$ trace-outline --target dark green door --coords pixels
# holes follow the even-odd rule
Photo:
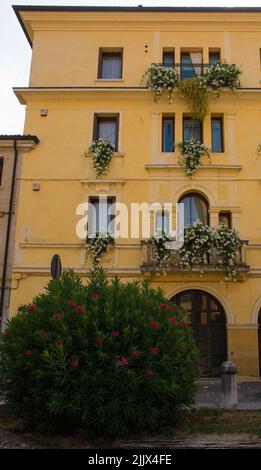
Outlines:
[[[199,363],[202,375],[214,377],[220,375],[220,367],[223,361],[227,360],[226,315],[220,303],[211,295],[205,292],[198,290],[191,290],[180,293],[171,300],[182,306],[187,312],[187,321],[192,324],[193,335],[200,352]]]

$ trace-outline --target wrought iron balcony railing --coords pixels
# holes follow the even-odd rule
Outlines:
[[[180,264],[180,255],[178,251],[172,251],[168,261],[159,263],[156,256],[155,245],[149,240],[141,240],[142,252],[142,258],[141,271],[145,273],[150,273],[163,271],[166,272],[182,272],[186,271]],[[219,262],[220,260],[214,247],[206,257],[204,264],[199,265],[195,265],[191,268],[187,269],[187,271],[191,270],[197,272],[207,271],[208,272],[223,272]],[[236,267],[235,269],[237,273],[245,273],[249,271],[249,267],[246,262],[246,248],[249,242],[245,240],[241,240],[241,244],[236,253]]]
[[[203,75],[203,71],[204,72],[212,66],[210,65],[215,65],[209,63],[205,64],[201,63],[193,63],[189,64],[181,63],[166,64],[162,63],[156,64],[155,63],[152,65],[157,65],[162,67],[171,68],[175,68],[179,76],[182,80],[199,76]]]

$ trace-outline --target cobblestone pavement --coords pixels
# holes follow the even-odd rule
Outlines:
[[[256,448],[261,449],[261,438],[259,441],[255,436],[251,436],[247,434],[231,435],[225,435],[211,434],[207,436],[193,436],[180,440],[168,440],[160,441],[154,438],[142,441],[115,441],[111,448],[114,449],[168,449],[191,449],[195,448],[210,449],[223,449]],[[36,449],[40,447],[42,449],[48,449],[49,447],[28,444],[11,432],[5,431],[0,431],[0,449]],[[70,443],[73,445],[66,445],[66,442],[61,443],[61,446],[57,441],[54,447],[60,449],[72,448],[77,449],[90,449],[95,448],[86,442],[82,442],[77,443]]]
[[[196,406],[201,407],[205,406],[208,407],[220,407],[221,391],[221,383],[219,379],[204,379],[197,381],[198,388],[196,396]],[[237,407],[238,409],[261,410],[261,381],[251,382],[238,382],[238,398],[239,402]]]

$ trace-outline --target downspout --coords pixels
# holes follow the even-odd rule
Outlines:
[[[10,237],[12,222],[13,209],[15,189],[16,176],[18,156],[17,146],[17,142],[15,138],[13,147],[14,149],[14,162],[13,166],[12,179],[10,196],[9,203],[8,220],[7,225],[6,236],[4,256],[3,268],[1,288],[0,311],[0,325],[3,327],[1,324],[4,313],[4,308],[5,292],[7,288],[6,285],[7,270],[8,266],[9,247]]]

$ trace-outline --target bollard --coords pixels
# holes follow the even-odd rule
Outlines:
[[[229,361],[224,361],[221,366],[221,407],[228,409],[232,408],[236,408],[238,403],[237,380],[237,370],[236,366],[233,362]]]

